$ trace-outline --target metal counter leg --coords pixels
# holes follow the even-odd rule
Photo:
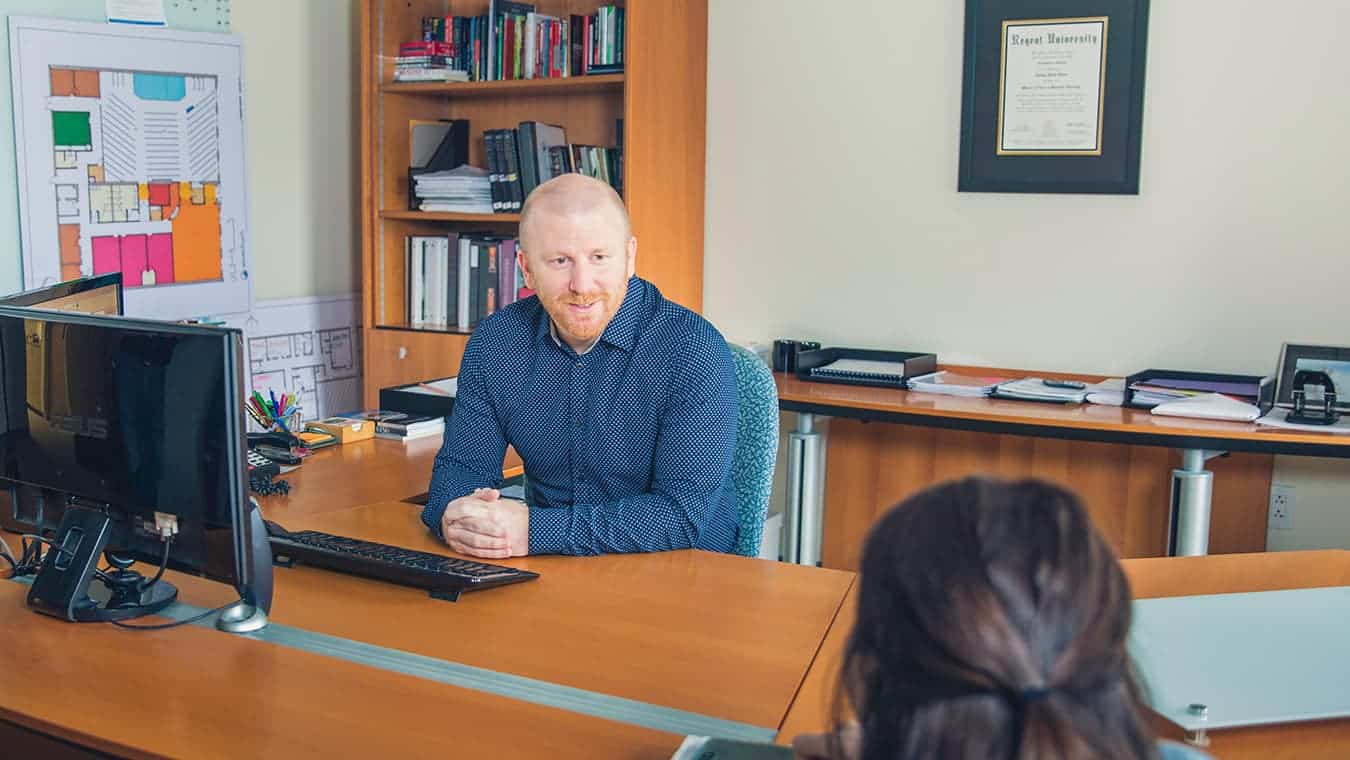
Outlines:
[[[1198,556],[1207,554],[1212,503],[1213,473],[1204,469],[1205,462],[1227,452],[1199,449],[1184,449],[1182,467],[1172,471],[1172,490],[1169,516],[1168,554],[1172,556]]]
[[[819,565],[821,550],[821,526],[823,515],[823,480],[820,439],[814,428],[815,415],[800,412],[796,431],[790,434],[788,451],[786,535],[784,543],[784,560],[792,564]]]

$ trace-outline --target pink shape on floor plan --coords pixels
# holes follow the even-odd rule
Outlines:
[[[169,284],[174,282],[173,257],[173,237],[171,233],[157,233],[149,236],[148,253],[148,267],[155,272],[155,285]]]
[[[91,239],[94,275],[121,271],[120,248],[117,238],[113,236],[98,236]]]

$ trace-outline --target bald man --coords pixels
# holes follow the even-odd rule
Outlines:
[[[737,421],[734,369],[726,341],[705,319],[663,297],[656,287],[634,275],[637,246],[623,202],[606,183],[568,173],[536,187],[522,209],[518,265],[535,296],[513,303],[482,321],[468,342],[460,369],[457,398],[433,472],[423,521],[456,552],[488,558],[538,554],[588,554],[696,548],[727,552],[737,538],[737,510],[730,475]],[[507,444],[524,460],[528,486],[526,503],[500,497],[501,467]]]

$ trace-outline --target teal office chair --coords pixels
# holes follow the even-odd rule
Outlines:
[[[739,536],[733,553],[753,557],[759,554],[779,443],[779,413],[776,386],[770,369],[758,356],[748,349],[729,343],[737,378],[738,404],[738,427],[732,467],[732,481],[736,492],[739,511]]]

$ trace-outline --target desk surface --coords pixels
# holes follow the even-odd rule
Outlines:
[[[268,518],[284,522],[290,517],[335,511],[370,503],[406,499],[426,492],[430,481],[433,462],[442,442],[442,437],[435,436],[406,442],[375,438],[325,448],[315,452],[298,468],[281,476],[292,485],[290,494],[258,497]],[[510,478],[523,474],[523,465],[514,450],[508,448],[503,470],[503,477]]]
[[[970,398],[841,384],[805,381],[785,373],[774,373],[782,410],[935,427],[1101,442],[1311,456],[1350,457],[1350,436],[1282,431],[1250,423],[1157,416],[1146,410],[1088,404],[1055,404],[984,398]],[[1048,373],[1024,373],[1038,376]]]
[[[491,695],[190,626],[163,631],[127,631],[104,625],[69,624],[23,609],[27,586],[0,580],[0,730],[6,722],[116,755],[136,757],[621,757],[668,758],[683,737]]]
[[[760,728],[767,737],[779,728],[854,579],[854,574],[696,551],[592,557],[533,557],[502,561],[541,573],[538,581],[463,595],[455,604],[431,599],[425,592],[310,568],[275,569],[274,624],[405,653]],[[260,726],[247,755],[350,754],[379,743],[380,754],[422,754],[462,732],[474,735],[465,756],[538,755],[545,745],[560,756],[670,756],[680,737],[496,696],[191,626],[156,632],[129,632],[103,625],[69,624],[45,618],[22,607],[25,587],[0,580],[0,641],[13,642],[0,657],[0,719],[95,748],[123,753],[199,754],[201,746],[232,747],[226,735],[250,720]],[[422,528],[415,505],[392,501],[321,514],[293,514],[286,522],[291,529],[314,529],[451,554]],[[170,572],[182,601],[207,609],[227,602],[233,593],[221,584]],[[77,673],[87,685],[75,699],[62,699]],[[164,731],[149,730],[160,719],[171,723]],[[107,698],[113,691],[129,694],[122,702]]]

